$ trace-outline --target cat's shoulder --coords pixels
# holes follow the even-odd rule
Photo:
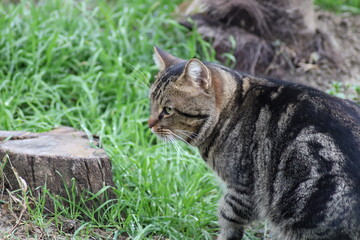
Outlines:
[[[307,102],[319,106],[323,105],[323,107],[334,106],[338,106],[338,108],[345,107],[348,111],[352,111],[356,115],[360,116],[360,105],[350,100],[342,99],[310,86],[285,80],[264,76],[256,76],[246,73],[234,70],[219,64],[210,62],[204,62],[207,66],[221,71],[220,75],[227,79],[230,75],[242,87],[238,90],[241,91],[244,98],[249,92],[260,97],[265,101],[276,102],[282,101],[283,103],[296,101],[301,102]]]
[[[278,95],[281,93],[289,97],[292,95],[297,97],[300,100],[308,100],[319,101],[319,105],[322,102],[337,103],[344,104],[350,107],[352,107],[360,111],[360,105],[353,101],[352,100],[344,99],[331,95],[323,91],[310,86],[285,80],[278,79],[270,77],[255,77],[245,74],[244,73],[244,77],[247,78],[252,79],[251,81],[260,88],[269,89],[269,92],[277,91]]]

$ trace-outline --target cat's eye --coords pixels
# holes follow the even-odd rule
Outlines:
[[[166,115],[171,115],[173,112],[173,108],[169,107],[164,107],[163,109],[163,113]]]

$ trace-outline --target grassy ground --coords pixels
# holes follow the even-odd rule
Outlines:
[[[315,0],[314,2],[321,7],[325,9],[337,12],[344,12],[344,11],[353,13],[360,14],[360,0]]]
[[[157,44],[180,56],[194,56],[199,52],[204,54],[201,56],[213,61],[213,53],[206,43],[201,41],[197,33],[189,33],[169,17],[174,8],[175,1],[166,1],[136,0],[118,4],[99,1],[88,4],[67,0],[42,1],[37,8],[27,0],[17,6],[0,4],[0,129],[7,130],[45,131],[57,126],[67,125],[99,135],[103,145],[111,157],[114,167],[114,175],[118,188],[119,201],[112,204],[105,214],[98,216],[93,212],[77,206],[62,209],[59,203],[59,213],[49,218],[43,218],[41,204],[32,213],[29,220],[44,227],[53,224],[62,231],[61,216],[67,219],[78,219],[80,230],[73,235],[82,239],[95,233],[90,229],[99,227],[103,229],[110,228],[107,237],[127,234],[133,239],[153,238],[152,236],[165,236],[172,239],[201,239],[210,239],[216,230],[216,204],[219,197],[216,181],[199,158],[197,152],[191,149],[182,153],[156,139],[147,128],[148,108],[148,85],[156,71],[152,58],[153,46]],[[88,217],[85,222],[80,215]]]
[[[36,8],[29,0],[18,4],[0,4],[0,130],[46,131],[61,125],[67,125],[99,135],[103,146],[111,157],[114,168],[114,178],[118,187],[118,199],[96,209],[87,209],[83,204],[70,201],[69,208],[56,201],[57,209],[54,215],[43,214],[43,197],[39,196],[40,204],[28,209],[29,215],[24,221],[45,229],[54,226],[63,238],[70,237],[85,239],[90,237],[115,239],[120,236],[128,236],[132,239],[151,239],[155,237],[175,239],[212,239],[217,233],[216,205],[221,193],[216,180],[199,157],[196,151],[185,146],[167,146],[153,136],[147,128],[148,106],[148,88],[156,69],[152,59],[153,45],[158,45],[181,57],[198,56],[213,62],[215,52],[194,32],[189,32],[177,24],[170,15],[178,1],[165,0],[161,1],[137,0],[123,2],[111,1],[95,1],[87,4],[73,0],[41,1]],[[77,230],[71,234],[66,231],[64,223],[76,219]],[[53,233],[44,231],[41,236],[54,237]],[[15,238],[10,232],[0,237]],[[248,239],[258,239],[249,232]],[[33,234],[31,228],[27,234]]]

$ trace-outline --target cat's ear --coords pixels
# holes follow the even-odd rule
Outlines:
[[[205,90],[209,89],[211,86],[210,70],[206,67],[204,63],[203,63],[199,60],[195,58],[193,58],[187,62],[184,72],[185,77],[193,83]]]
[[[159,69],[159,71],[162,71],[171,66],[178,63],[185,61],[172,55],[161,49],[156,46],[154,46],[154,53],[153,57],[156,64]]]

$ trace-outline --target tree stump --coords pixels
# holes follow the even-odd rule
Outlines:
[[[81,192],[86,191],[96,193],[105,186],[115,186],[112,179],[111,164],[109,158],[103,149],[96,147],[98,143],[96,139],[91,142],[85,133],[69,127],[60,127],[49,132],[39,133],[34,133],[15,131],[0,131],[0,160],[7,161],[3,170],[3,175],[5,178],[2,185],[11,190],[18,189],[19,185],[13,167],[20,177],[24,179],[31,190],[36,191],[38,187],[45,186],[53,194],[66,197],[66,193],[65,186],[70,186],[73,184],[72,179],[76,179],[75,184],[77,191]]]

